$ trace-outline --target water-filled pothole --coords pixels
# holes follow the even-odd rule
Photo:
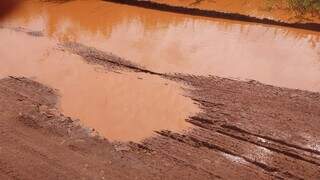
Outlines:
[[[44,84],[57,89],[61,95],[60,100],[60,108],[65,115],[80,119],[84,125],[93,128],[110,140],[131,141],[138,141],[153,135],[154,131],[159,130],[166,130],[179,131],[186,130],[189,125],[184,120],[198,111],[197,106],[188,98],[184,96],[185,92],[183,91],[178,83],[163,79],[160,77],[142,73],[124,72],[119,73],[113,72],[105,72],[102,67],[88,64],[81,57],[72,54],[67,51],[62,51],[56,48],[56,42],[44,37],[35,37],[24,33],[6,29],[0,29],[0,35],[1,39],[0,48],[1,59],[0,64],[0,78],[11,75],[32,78]],[[20,42],[27,42],[28,46]]]
[[[72,40],[103,51],[111,52],[153,71],[157,72],[168,73],[174,72],[201,75],[212,75],[244,79],[253,79],[271,85],[316,91],[320,91],[319,68],[320,46],[319,33],[308,31],[272,26],[267,26],[233,21],[229,21],[170,13],[116,4],[97,0],[87,1],[76,0],[63,3],[44,3],[37,0],[31,0],[22,2],[17,9],[6,18],[6,25],[26,27],[35,30],[42,30],[47,36],[59,40]]]

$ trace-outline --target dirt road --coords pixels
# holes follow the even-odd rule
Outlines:
[[[258,0],[240,0],[236,1],[228,0],[217,0],[213,1],[209,0],[186,0],[182,1],[178,0],[152,0],[153,2],[172,5],[175,6],[179,6],[191,8],[196,8],[208,10],[212,10],[220,12],[233,13],[237,13],[253,17],[272,19],[279,21],[284,21],[289,23],[300,22],[309,22],[320,23],[319,16],[312,14],[307,13],[298,15],[291,9],[287,7],[289,6],[285,0],[274,1]]]
[[[202,3],[196,3],[196,6],[192,5],[195,1],[183,1],[173,1],[169,0],[165,1],[159,1],[139,0],[135,1],[129,0],[105,0],[105,1],[135,6],[149,9],[153,9],[162,11],[178,13],[185,14],[208,17],[219,18],[233,20],[263,24],[270,25],[275,25],[279,26],[296,28],[310,30],[318,32],[320,31],[319,17],[313,17],[306,22],[301,22],[301,20],[295,20],[292,22],[291,18],[288,12],[284,11],[286,15],[285,17],[278,15],[273,18],[268,18],[274,16],[269,13],[261,13],[265,15],[251,15],[254,14],[250,11],[242,14],[240,9],[243,9],[245,4],[251,4],[243,1],[237,4],[235,10],[229,10],[226,7],[230,6],[231,3],[222,3],[226,1],[219,1],[221,2],[215,5],[216,1],[210,2],[208,6],[202,7],[197,6]],[[258,8],[254,8],[256,12]],[[253,10],[250,7],[249,10]],[[275,14],[272,10],[272,14]],[[297,19],[296,17],[292,19]]]
[[[1,43],[0,80],[0,179],[20,179],[24,180],[43,179],[170,179],[236,179],[320,179],[320,93],[279,87],[263,84],[253,80],[243,81],[191,73],[174,73],[178,71],[162,71],[149,65],[153,63],[160,67],[156,62],[164,51],[148,51],[157,58],[144,63],[125,58],[106,52],[105,46],[93,46],[89,44],[95,39],[89,36],[82,41],[65,34],[59,35],[59,31],[46,30],[41,24],[42,20],[40,15],[38,21],[32,22],[29,29],[14,25],[0,28]],[[280,43],[283,47],[289,47],[291,51],[305,50],[300,52],[307,61],[300,60],[299,53],[291,55],[297,59],[289,59],[283,48],[279,52],[284,55],[277,59],[272,67],[279,67],[285,56],[290,64],[286,64],[277,69],[268,70],[267,65],[275,59],[267,55],[267,63],[260,65],[269,72],[262,75],[279,80],[280,73],[294,75],[284,79],[295,83],[293,87],[306,87],[317,91],[317,62],[318,42],[319,38],[315,35],[313,46],[309,49],[302,45],[295,48],[296,43],[282,45],[279,40],[265,47]],[[232,50],[239,63],[230,63],[227,67],[237,67],[226,71],[239,70],[242,64],[246,75],[251,68],[257,71],[256,56],[250,56],[253,60],[248,63],[256,66],[246,66],[245,58],[239,59],[239,51]],[[79,15],[75,4],[67,3],[63,7],[71,8],[60,12],[73,12],[81,19],[86,13]],[[53,23],[53,28],[62,26],[61,32],[71,27],[71,23]],[[189,56],[198,48],[182,48],[180,53]],[[184,56],[173,56],[166,61],[173,65],[176,59],[185,62]],[[117,7],[107,3],[99,10],[104,13]],[[125,38],[106,43],[123,47]],[[195,60],[198,64],[203,57],[220,58],[214,53],[209,56],[201,56]],[[300,74],[297,69],[282,71],[289,66],[302,68]],[[96,25],[104,23],[96,22],[89,26],[95,29],[103,29]],[[124,5],[115,12],[129,12]],[[131,139],[126,136],[133,132],[138,138]],[[142,31],[134,30],[137,34],[128,33],[128,37],[133,37]],[[124,136],[121,142],[116,141],[120,134]],[[130,143],[124,140],[144,139]],[[45,4],[52,9],[59,5]],[[83,123],[97,120],[97,124]],[[106,129],[106,135],[97,128]],[[34,29],[32,25],[39,26],[40,30]],[[213,50],[217,52],[220,48],[207,48]],[[99,3],[89,9],[100,7]],[[262,51],[261,46],[252,45]],[[131,48],[120,48],[125,52]],[[30,8],[39,9],[35,6],[25,6]],[[116,32],[112,25],[110,32]],[[78,2],[73,2],[82,4],[80,9],[87,6]],[[179,68],[184,63],[176,63]],[[140,48],[145,46],[126,46]],[[117,133],[109,134],[113,129]],[[305,74],[310,75],[298,79]],[[83,115],[79,119],[75,115]],[[276,52],[274,46],[271,52]],[[153,44],[146,45],[154,48]],[[78,32],[85,35],[84,31]],[[308,80],[312,81],[303,85]]]
[[[166,77],[187,83],[193,87],[189,97],[199,104],[204,112],[186,120],[195,126],[192,130],[186,133],[177,133],[165,130],[156,132],[159,136],[147,139],[140,143],[111,143],[107,140],[98,136],[93,130],[80,126],[78,122],[62,115],[57,109],[56,105],[58,98],[55,91],[36,82],[23,78],[10,77],[0,80],[0,143],[0,179],[130,179],[320,179],[319,120],[320,94],[297,90],[284,89],[261,84],[254,81],[244,82],[213,77],[170,76]]]

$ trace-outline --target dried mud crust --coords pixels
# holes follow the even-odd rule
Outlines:
[[[213,10],[201,9],[193,7],[189,7],[173,5],[146,0],[103,0],[105,1],[128,5],[157,10],[184,14],[200,16],[218,18],[232,20],[248,22],[263,24],[269,25],[273,25],[287,27],[303,29],[310,30],[318,32],[320,31],[320,24],[311,22],[305,23],[300,23],[298,22],[294,23],[290,23],[282,21],[279,21],[267,18],[260,18],[242,14],[236,13],[230,13],[217,11]]]
[[[0,80],[0,178],[5,179],[150,179],[320,179],[319,120],[320,94],[297,90],[293,90],[264,85],[254,81],[244,82],[214,77],[181,76],[175,80],[183,81],[194,87],[191,91],[190,96],[204,111],[197,116],[190,117],[187,121],[195,125],[193,130],[186,134],[181,134],[164,130],[157,132],[158,137],[147,139],[140,143],[112,143],[96,134],[92,129],[81,127],[78,122],[60,113],[56,108],[56,104],[58,96],[55,90],[28,79],[11,77]]]

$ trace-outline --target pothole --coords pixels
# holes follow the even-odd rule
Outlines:
[[[79,56],[55,48],[56,46],[55,42],[50,40],[45,37],[34,37],[22,32],[18,32],[6,29],[1,29],[0,34],[2,41],[0,51],[2,58],[0,62],[0,76],[3,77],[11,75],[31,78],[58,90],[60,94],[60,108],[64,114],[75,119],[79,118],[84,125],[95,129],[101,134],[110,140],[125,141],[138,141],[151,136],[155,130],[161,130],[182,131],[188,129],[189,126],[185,119],[197,112],[198,108],[186,95],[178,83],[163,79],[160,77],[142,73],[126,72],[109,72],[103,71],[103,67],[91,65],[87,63]],[[28,47],[20,43],[22,42],[28,42]],[[13,53],[12,49],[17,49]]]

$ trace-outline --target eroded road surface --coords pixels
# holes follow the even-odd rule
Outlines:
[[[320,140],[319,136],[320,100],[319,60],[320,54],[319,33],[267,26],[173,14],[99,1],[76,1],[53,3],[31,0],[20,3],[18,7],[4,18],[0,25],[0,79],[0,179],[320,179]]]

